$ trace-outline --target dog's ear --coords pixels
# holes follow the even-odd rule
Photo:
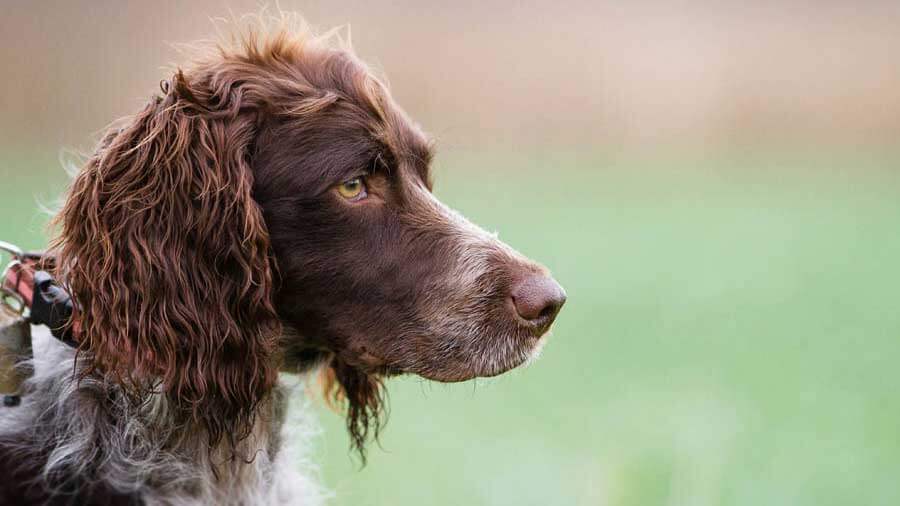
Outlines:
[[[269,239],[260,208],[251,197],[252,177],[248,164],[258,124],[237,82],[190,81],[180,72],[162,85],[164,94],[107,136],[73,183],[68,198],[56,222],[62,226],[54,247],[58,255],[60,275],[77,301],[81,352],[89,355],[93,372],[111,375],[140,400],[152,391],[163,390],[184,420],[200,423],[214,445],[224,437],[233,443],[250,434],[256,407],[265,400],[277,379],[276,342],[278,323],[273,306],[273,263],[270,257]]]
[[[366,459],[365,444],[370,435],[376,440],[383,421],[386,404],[380,377],[347,364],[334,354],[325,365],[320,373],[325,398],[331,405],[346,409],[346,424],[351,440],[352,447],[358,451],[364,464]]]

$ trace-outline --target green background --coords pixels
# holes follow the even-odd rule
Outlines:
[[[677,154],[646,156],[594,153],[451,153],[436,162],[438,196],[527,255],[547,265],[570,294],[541,359],[529,367],[493,379],[446,386],[410,377],[389,380],[390,418],[379,445],[370,444],[368,465],[363,468],[350,452],[340,417],[317,404],[322,431],[313,453],[337,505],[768,505],[900,504],[900,418],[898,358],[900,354],[900,314],[897,310],[900,248],[900,159],[891,152],[858,151],[758,152],[750,150],[702,157]],[[54,153],[43,150],[0,151],[0,238],[31,248],[45,244],[43,205],[52,209],[67,180]]]

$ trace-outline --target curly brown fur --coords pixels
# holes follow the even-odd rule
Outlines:
[[[252,173],[247,166],[255,131],[255,116],[240,113],[245,99],[225,84],[217,95],[209,95],[207,86],[194,88],[179,71],[168,94],[153,101],[101,147],[74,180],[69,196],[57,218],[62,230],[53,248],[57,255],[59,277],[67,284],[80,309],[76,316],[82,327],[82,349],[91,351],[91,367],[85,372],[111,374],[139,401],[158,388],[167,393],[186,420],[197,422],[208,433],[211,447],[225,437],[239,441],[249,434],[256,408],[270,392],[277,376],[276,343],[278,323],[272,300],[273,277],[269,239],[260,210],[251,197]]]
[[[145,108],[109,131],[74,181],[58,221],[56,276],[69,288],[78,307],[73,324],[80,342],[78,358],[62,356],[32,385],[33,407],[0,422],[0,464],[10,448],[20,450],[50,479],[57,469],[77,483],[102,483],[112,491],[152,502],[199,502],[284,501],[274,477],[282,440],[284,400],[275,387],[279,371],[301,373],[325,367],[329,394],[346,405],[351,443],[362,453],[367,437],[377,434],[384,409],[383,377],[407,372],[444,382],[499,374],[534,357],[565,297],[545,270],[441,203],[431,194],[431,142],[394,102],[384,85],[343,45],[281,29],[268,34],[253,31],[172,74]],[[362,191],[350,198],[340,189],[353,180]],[[210,468],[212,475],[183,471],[200,464]]]
[[[386,407],[382,382],[379,376],[367,373],[348,365],[333,357],[327,367],[322,373],[323,390],[327,400],[331,406],[346,406],[346,425],[351,438],[351,443],[365,463],[365,444],[370,434],[376,439],[383,424],[382,416]]]

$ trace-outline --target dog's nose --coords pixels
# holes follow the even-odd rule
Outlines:
[[[527,276],[514,285],[511,295],[516,311],[520,317],[544,329],[550,325],[565,302],[567,297],[565,291],[552,277],[539,273]]]

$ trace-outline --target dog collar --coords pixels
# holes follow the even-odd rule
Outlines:
[[[49,328],[52,335],[62,342],[76,348],[78,344],[74,337],[78,334],[77,321],[70,324],[74,308],[71,297],[46,269],[52,269],[53,258],[41,252],[26,252],[11,244],[0,241],[0,251],[6,252],[11,258],[0,279],[0,304],[23,316],[33,325],[43,325]]]

